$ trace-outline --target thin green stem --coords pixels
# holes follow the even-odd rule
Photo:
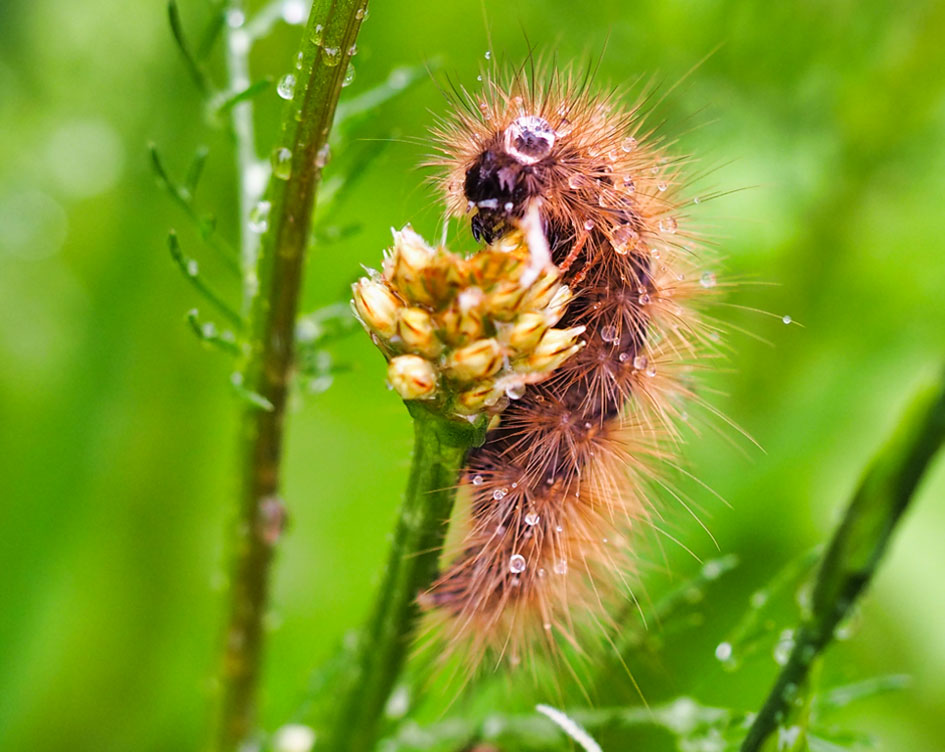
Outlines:
[[[249,229],[250,213],[265,184],[265,167],[259,160],[256,154],[253,101],[247,98],[237,102],[229,109],[230,123],[235,146],[238,187],[238,207],[240,223],[240,261],[244,283],[244,309],[249,310],[255,289],[251,281],[255,275],[258,236]],[[252,38],[239,21],[245,20],[246,10],[243,0],[229,0],[226,12],[225,60],[228,81],[227,90],[231,92],[241,92],[251,87],[249,56]]]
[[[849,613],[855,602],[874,576],[895,527],[900,520],[932,458],[945,442],[945,384],[924,389],[915,399],[896,432],[871,463],[826,551],[815,582],[811,609],[797,631],[793,648],[766,701],[754,721],[741,747],[741,752],[757,752],[784,717],[791,699],[806,682],[815,660],[831,642],[837,627]]]
[[[414,420],[415,442],[410,474],[394,537],[384,578],[368,620],[358,635],[353,667],[336,691],[338,700],[325,748],[339,752],[366,752],[374,747],[378,730],[378,722],[404,661],[420,616],[417,598],[432,582],[436,575],[438,559],[455,498],[459,476],[469,448],[483,441],[485,429],[485,419],[473,424],[452,421],[429,411],[419,403],[407,403]]]
[[[243,476],[238,517],[232,533],[231,603],[226,632],[221,676],[222,692],[221,716],[216,748],[220,752],[232,752],[253,734],[256,722],[258,686],[262,652],[264,614],[267,607],[269,572],[274,550],[286,515],[280,496],[283,437],[287,391],[294,358],[294,332],[305,256],[323,160],[317,159],[327,143],[347,64],[345,52],[353,47],[364,15],[366,0],[316,0],[302,42],[298,84],[283,117],[280,143],[292,151],[292,165],[289,179],[270,181],[271,209],[269,231],[264,235],[251,286],[253,290],[240,388],[260,398],[244,405],[241,429],[241,461]],[[234,124],[244,116],[246,101],[233,107]],[[236,137],[240,149],[246,149],[245,122]],[[323,53],[329,50],[339,50],[341,57]],[[245,181],[244,166],[241,158],[241,181]],[[245,231],[246,212],[240,211]]]

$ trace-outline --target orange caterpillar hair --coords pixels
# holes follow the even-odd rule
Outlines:
[[[650,490],[662,464],[673,464],[679,422],[684,419],[679,398],[691,396],[691,370],[702,366],[712,346],[712,326],[698,314],[698,305],[715,281],[700,266],[696,237],[685,229],[679,160],[670,159],[640,114],[640,102],[625,110],[614,94],[598,95],[572,73],[547,73],[544,85],[520,72],[488,79],[480,92],[458,91],[453,113],[433,131],[439,152],[429,163],[441,169],[437,180],[452,216],[470,216],[473,236],[491,243],[536,210],[553,258],[575,296],[559,326],[586,326],[586,346],[546,379],[509,404],[481,447],[471,453],[463,484],[470,498],[470,528],[456,554],[422,601],[441,613],[453,642],[469,647],[474,664],[488,653],[514,662],[563,641],[575,643],[576,624],[588,620],[608,626],[608,606],[633,563],[627,536],[631,529],[659,514]]]

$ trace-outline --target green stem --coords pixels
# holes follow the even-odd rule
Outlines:
[[[258,686],[263,642],[263,619],[267,605],[269,572],[274,550],[286,515],[280,496],[281,467],[286,398],[294,356],[294,335],[305,254],[323,162],[318,156],[326,144],[345,73],[348,51],[355,44],[367,0],[316,0],[301,45],[302,60],[294,96],[284,112],[280,144],[292,151],[290,179],[270,181],[271,210],[269,231],[263,237],[253,285],[256,291],[251,306],[240,388],[260,399],[245,402],[241,428],[241,463],[244,470],[238,518],[232,532],[231,606],[226,629],[221,675],[222,708],[216,749],[220,752],[234,751],[253,734],[256,723]]]
[[[924,472],[935,454],[945,442],[945,384],[924,389],[915,399],[896,432],[871,463],[826,551],[815,582],[811,610],[797,631],[792,651],[765,703],[755,719],[741,747],[741,752],[756,752],[783,719],[791,699],[806,682],[814,662],[832,640],[836,628],[849,613],[855,602],[875,574],[892,533],[908,506]]]
[[[485,430],[485,419],[473,424],[452,421],[429,411],[418,402],[406,404],[414,419],[415,441],[410,474],[383,581],[368,621],[359,633],[352,670],[348,672],[347,679],[336,691],[338,700],[325,748],[339,752],[365,752],[373,748],[377,736],[378,722],[404,661],[420,616],[417,596],[431,584],[437,573],[438,558],[455,498],[459,476],[469,448],[482,442]]]

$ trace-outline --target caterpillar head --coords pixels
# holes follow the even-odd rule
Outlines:
[[[513,120],[506,128],[494,134],[466,171],[463,189],[466,200],[478,210],[471,222],[472,233],[476,239],[491,242],[504,233],[511,219],[523,217],[527,201],[541,194],[545,182],[542,175],[553,163],[556,133],[548,121],[537,115],[523,115]]]

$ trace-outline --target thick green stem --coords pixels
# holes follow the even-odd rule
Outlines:
[[[485,429],[485,419],[473,424],[452,421],[430,412],[419,403],[406,403],[414,419],[415,441],[411,469],[405,496],[400,512],[384,578],[367,623],[359,633],[353,665],[344,682],[336,691],[338,699],[325,748],[339,752],[366,752],[374,747],[380,717],[403,664],[420,616],[417,598],[432,582],[436,575],[439,556],[455,497],[460,473],[469,448],[482,442]]]
[[[811,611],[797,631],[792,651],[765,703],[755,719],[741,747],[742,752],[757,752],[784,717],[791,699],[806,682],[813,663],[831,641],[838,625],[846,616],[875,573],[894,529],[904,513],[923,474],[933,457],[945,442],[945,384],[925,389],[917,396],[896,432],[872,462],[829,545],[818,573],[813,592]]]
[[[232,550],[231,602],[226,631],[221,673],[222,705],[216,749],[222,752],[236,750],[255,730],[263,635],[263,619],[267,605],[269,572],[275,546],[286,515],[280,496],[281,465],[286,398],[293,360],[294,334],[305,256],[327,140],[348,62],[364,13],[367,0],[316,0],[301,46],[302,59],[294,95],[283,116],[280,145],[291,151],[291,174],[287,180],[271,180],[269,194],[271,205],[269,231],[264,235],[251,286],[255,291],[248,324],[249,335],[238,386],[247,397],[241,424],[241,458],[243,475],[238,518],[233,529]]]

